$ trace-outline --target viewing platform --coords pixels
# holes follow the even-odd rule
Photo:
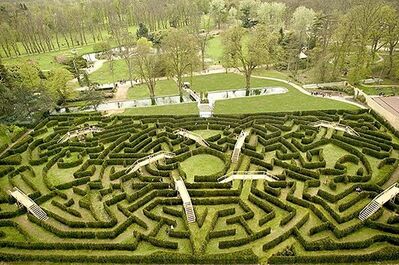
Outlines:
[[[144,166],[166,158],[171,158],[175,156],[175,154],[171,152],[161,151],[156,153],[155,153],[139,159],[135,161],[132,165],[128,167],[125,171],[126,175],[128,173],[135,172],[140,168]]]
[[[89,127],[79,129],[72,131],[67,132],[65,135],[58,140],[58,143],[62,143],[67,141],[70,139],[81,136],[84,136],[90,133],[94,133],[104,131],[102,130],[104,129],[93,126],[89,126]]]
[[[183,202],[183,206],[187,217],[187,221],[190,223],[192,223],[196,221],[196,218],[191,199],[183,180],[179,180],[175,181],[176,190],[178,191]]]
[[[47,216],[46,212],[29,197],[26,194],[16,187],[14,187],[13,190],[10,190],[9,193],[13,198],[15,198],[19,206],[22,206],[26,208],[28,212],[29,212],[33,215],[40,220],[44,221],[48,220],[48,216]]]
[[[195,133],[189,131],[185,129],[179,129],[175,131],[174,132],[174,133],[193,140],[199,144],[205,147],[208,147],[209,145],[203,137]]]
[[[397,183],[396,183],[391,186],[379,194],[361,211],[358,216],[361,221],[363,221],[367,219],[373,214],[381,208],[384,204],[392,199],[396,198],[395,197],[399,192],[399,184]]]
[[[266,172],[267,171],[234,171],[221,177],[216,180],[220,183],[226,183],[230,182],[234,180],[254,180],[263,179],[272,182],[277,181],[280,179],[275,176]]]
[[[351,135],[358,136],[360,136],[354,129],[349,126],[343,125],[335,122],[323,121],[318,121],[311,124],[310,125],[314,127],[320,127],[331,128],[339,131],[343,131]]]
[[[250,134],[250,130],[243,130],[238,137],[237,141],[235,145],[231,159],[231,162],[235,163],[238,161],[241,151],[242,147],[244,144],[245,138]]]

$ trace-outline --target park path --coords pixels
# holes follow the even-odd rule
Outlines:
[[[107,63],[107,60],[97,60],[95,61],[94,61],[92,66],[88,68],[85,69],[88,75],[89,74],[90,74],[98,70],[103,66],[106,61]]]
[[[269,77],[257,76],[253,76],[251,77],[257,78],[264,79],[268,80],[281,82],[289,85],[295,88],[299,91],[306,95],[315,97],[320,98],[323,96],[313,95],[308,91],[301,86],[293,82],[282,79]],[[323,97],[330,99],[343,102],[354,105],[360,108],[365,108],[365,106],[359,103],[348,100],[353,97],[349,97],[351,96],[345,97],[335,96],[331,96],[329,97]]]
[[[225,68],[221,65],[211,65],[208,69],[198,72],[194,72],[192,76],[199,76],[212,74],[223,73],[236,73],[241,74],[236,68]],[[270,77],[259,76],[255,76],[257,75],[251,77],[262,79],[281,82],[289,85],[293,87],[302,93],[313,97],[317,97],[319,98],[323,96],[313,95],[301,86],[295,83],[282,79]],[[117,91],[114,98],[107,102],[115,102],[122,101],[127,99],[127,93],[130,86],[130,81],[126,81],[124,84],[118,83]],[[334,100],[343,102],[354,105],[361,108],[365,108],[365,106],[356,102],[349,100],[351,97],[331,96],[327,98]],[[94,62],[94,66],[88,70],[92,73],[99,69],[103,65],[106,60],[98,60]],[[168,79],[166,77],[162,77],[157,79],[157,81]],[[190,75],[184,75],[186,77]],[[77,89],[82,89],[81,87]]]
[[[9,145],[4,151],[0,153],[0,157],[4,155],[6,152],[12,148],[23,139],[34,130],[32,129],[31,129],[26,132],[19,138],[14,142]]]

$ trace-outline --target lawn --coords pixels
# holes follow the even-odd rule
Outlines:
[[[274,70],[269,70],[262,68],[258,68],[253,71],[253,76],[257,76],[268,77],[276,78],[286,80],[293,80],[289,75],[289,74],[282,72]]]
[[[221,59],[223,52],[222,44],[220,36],[214,36],[209,39],[208,42],[206,49],[206,58],[208,58],[212,59],[215,64],[219,64],[219,62]]]
[[[212,74],[189,77],[184,78],[184,81],[190,82],[191,86],[194,91],[200,92],[219,91],[223,90],[240,89],[245,88],[245,79],[242,75],[233,73],[222,73],[218,74]],[[156,96],[178,95],[178,90],[176,84],[173,80],[162,80],[157,82],[155,91]],[[146,85],[140,85],[129,89],[128,94],[128,99],[148,98],[149,94],[148,89]],[[282,86],[279,82],[256,78],[252,78],[251,83],[251,87],[255,88],[259,87]]]
[[[198,111],[197,104],[195,103],[184,103],[182,104],[177,104],[169,105],[157,106],[145,107],[126,109],[123,115],[198,115]]]
[[[184,81],[190,82],[191,86],[194,91],[200,92],[204,92],[225,90],[240,89],[245,88],[246,84],[244,76],[239,74],[233,73],[222,73],[218,74],[214,74],[195,76],[192,78],[187,77]],[[280,86],[280,83],[276,83],[275,81],[271,81],[263,79],[255,78],[251,78],[251,87],[253,88],[271,86]]]
[[[399,95],[399,87],[385,87],[387,86],[382,87],[374,86],[370,86],[360,85],[359,88],[364,92],[369,95],[379,95],[380,93],[384,93],[384,95],[388,96],[395,95]]]
[[[205,139],[206,139],[213,136],[218,134],[222,132],[221,131],[215,130],[194,130],[193,132],[199,135]]]
[[[28,61],[32,61],[37,63],[40,69],[45,70],[51,70],[62,67],[66,67],[64,65],[60,64],[55,61],[55,57],[60,55],[64,55],[67,57],[72,57],[71,49],[67,48],[59,51],[54,51],[41,54],[27,55],[26,54],[19,57],[11,58],[6,58],[2,59],[5,65],[13,65],[19,63],[24,63]],[[93,51],[93,43],[88,45],[76,48],[78,55],[82,55]]]
[[[255,113],[264,112],[292,111],[305,110],[332,109],[357,109],[356,106],[346,103],[325,98],[318,98],[306,95],[291,86],[281,82],[256,78],[252,78],[252,87],[284,87],[289,90],[286,94],[258,96],[217,101],[215,107],[215,114],[222,114]],[[195,91],[201,92],[243,88],[245,84],[244,77],[238,74],[229,73],[227,74],[216,74],[197,76],[192,77],[192,86]],[[172,80],[166,81],[159,81],[156,95],[176,95],[177,89]],[[138,86],[129,90],[128,95],[129,99],[148,97],[147,87],[142,86]],[[184,108],[178,104],[167,107],[167,114],[174,114],[174,108],[177,113],[184,113]],[[165,105],[158,107],[151,107],[150,113],[163,114],[162,110],[154,111],[159,108],[165,109]],[[189,108],[188,113],[192,114],[192,110]],[[134,113],[127,109],[126,113]],[[142,113],[140,109],[139,113]]]
[[[110,69],[111,62],[105,62],[101,68],[89,75],[90,81],[95,82],[102,84],[108,83],[112,83],[119,80],[129,80],[129,76],[126,64],[127,63],[123,60],[117,60],[113,61],[113,70],[114,72],[112,76]]]
[[[192,183],[194,180],[194,176],[199,175],[204,176],[214,174],[220,172],[224,166],[224,162],[219,158],[215,156],[206,154],[196,155],[191,157],[184,161],[180,164],[183,170],[187,175],[187,181]]]
[[[163,96],[178,95],[178,89],[176,84],[174,80],[169,79],[167,80],[163,80],[159,81],[156,83],[155,94],[157,96]],[[128,90],[128,99],[148,98],[149,96],[148,88],[146,84],[142,84],[144,85],[138,85],[133,87]]]
[[[55,62],[54,57],[60,55],[72,56],[71,51],[72,47],[68,48],[65,41],[63,39],[59,39],[62,50],[57,50],[40,54],[24,54],[20,56],[16,57],[8,58],[2,58],[4,64],[8,65],[12,65],[18,63],[23,63],[27,61],[34,61],[38,64],[40,69],[45,70],[52,70],[60,67],[64,67],[64,66]],[[88,40],[88,44],[83,46],[76,46],[75,48],[78,54],[81,55],[93,52],[93,48],[94,44],[90,37],[86,40]],[[110,37],[107,30],[103,30],[102,34],[104,39],[105,40]],[[129,27],[129,32],[135,33],[137,29],[137,25]],[[21,44],[19,42],[20,51],[23,52],[24,50]],[[55,36],[52,41],[55,43]],[[0,54],[3,55],[1,49]],[[116,45],[113,42],[112,45]]]
[[[293,88],[286,86],[289,90],[289,92],[284,94],[276,95],[257,96],[251,97],[232,99],[217,101],[215,105],[215,114],[231,114],[250,113],[273,112],[298,111],[313,110],[342,109],[359,109],[355,106],[347,103],[324,98],[318,98],[306,95]]]

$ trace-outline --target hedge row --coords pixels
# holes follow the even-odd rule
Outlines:
[[[262,238],[266,236],[271,233],[271,229],[272,228],[268,227],[247,237],[235,239],[234,240],[222,241],[219,242],[219,248],[222,249],[234,247],[238,247],[243,245],[248,244],[258,239]]]

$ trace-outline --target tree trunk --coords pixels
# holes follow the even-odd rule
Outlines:
[[[389,66],[387,75],[390,76],[391,76],[392,71],[393,67],[393,57],[394,47],[390,46],[389,53]]]
[[[251,84],[251,73],[252,72],[249,71],[245,72],[246,86],[246,96],[250,95],[249,94],[249,92]]]
[[[201,54],[202,66],[202,70],[205,70],[205,49],[201,49]]]
[[[130,84],[132,88],[133,86],[133,82],[132,71],[132,67],[128,61],[128,68],[129,74]]]
[[[155,99],[154,86],[150,80],[148,85],[150,94],[151,101],[151,105],[155,105]]]
[[[180,102],[183,102],[183,98],[182,83],[182,77],[183,76],[179,75],[177,77],[177,83],[179,92]]]

